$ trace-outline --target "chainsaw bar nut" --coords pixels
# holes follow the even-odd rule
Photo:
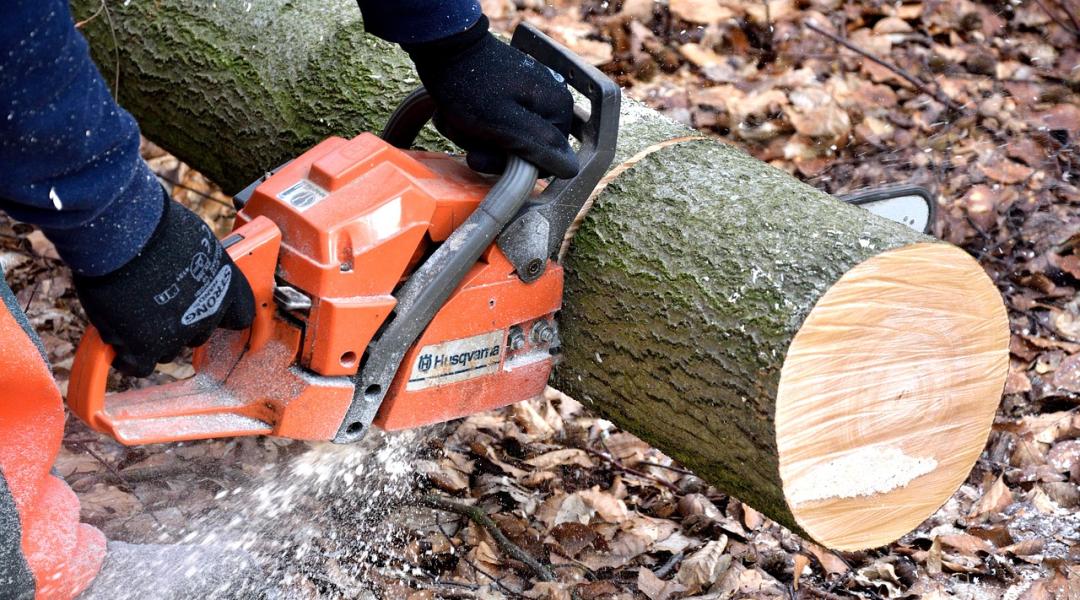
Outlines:
[[[539,344],[541,343],[546,344],[551,343],[555,336],[555,328],[545,320],[538,320],[534,325],[531,332],[531,338],[534,343]]]
[[[507,341],[507,346],[511,352],[520,350],[524,347],[526,342],[525,337],[520,327],[514,326],[510,331]]]

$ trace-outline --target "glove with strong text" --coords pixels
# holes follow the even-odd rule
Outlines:
[[[444,39],[418,44],[402,44],[412,59],[421,80],[436,104],[435,126],[442,134],[468,152],[467,160],[470,167],[480,172],[499,173],[505,166],[507,152],[516,155],[534,164],[542,171],[563,179],[573,177],[579,170],[577,158],[567,140],[573,117],[573,99],[564,81],[545,66],[526,54],[500,41],[488,32],[488,19],[482,15],[478,22],[467,30]]]
[[[112,365],[125,374],[142,377],[150,374],[157,363],[172,361],[184,346],[194,347],[204,344],[216,328],[243,329],[251,325],[254,315],[254,299],[249,284],[206,224],[196,215],[184,207],[166,198],[162,219],[142,250],[124,266],[106,275],[91,277],[76,275],[73,279],[78,296],[91,322],[118,354]]]

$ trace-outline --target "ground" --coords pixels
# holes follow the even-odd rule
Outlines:
[[[1006,299],[1012,326],[1011,367],[1002,405],[986,450],[962,489],[916,531],[888,547],[855,553],[831,553],[788,532],[554,390],[540,399],[432,429],[368,440],[356,448],[252,438],[131,448],[109,442],[70,418],[57,468],[81,497],[84,518],[117,540],[227,544],[254,552],[291,597],[350,598],[760,598],[1080,598],[1080,299],[1080,192],[1075,184],[1080,164],[1080,6],[1075,0],[874,2],[689,0],[535,1],[484,1],[495,26],[506,31],[522,19],[535,23],[608,72],[636,98],[834,194],[891,182],[918,182],[933,191],[939,207],[934,233],[977,257]],[[0,258],[9,281],[45,343],[62,389],[85,318],[52,246],[32,227],[0,221]],[[224,233],[232,221],[231,203],[213,184],[148,142],[143,153],[171,193]],[[181,360],[160,370],[159,381],[187,375],[191,369]],[[468,517],[470,503],[491,518],[488,529]]]

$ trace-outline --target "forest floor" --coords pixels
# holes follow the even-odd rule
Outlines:
[[[886,183],[915,182],[932,189],[939,207],[934,234],[974,254],[997,283],[1008,305],[1012,328],[1010,374],[991,438],[969,479],[946,504],[914,532],[886,548],[836,554],[794,535],[552,389],[546,397],[419,432],[374,437],[357,448],[253,438],[125,448],[69,419],[58,469],[82,500],[82,517],[116,540],[232,545],[255,552],[291,598],[524,598],[543,599],[909,598],[1080,599],[1080,190],[1080,5],[1076,0],[845,2],[834,0],[581,0],[484,0],[495,27],[508,32],[520,19],[533,22],[609,73],[634,97],[833,194]],[[54,249],[37,230],[2,219],[0,226],[0,264],[44,342],[63,390],[85,319]],[[232,204],[212,183],[148,142],[143,152],[170,192],[223,233],[231,226]],[[181,359],[153,376],[162,382],[191,374]]]

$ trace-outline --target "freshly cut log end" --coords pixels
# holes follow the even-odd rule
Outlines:
[[[883,545],[909,532],[941,506],[965,480],[986,442],[1008,370],[1008,321],[1000,295],[976,261],[957,248],[941,243],[917,243],[881,253],[851,268],[818,301],[795,336],[782,367],[777,397],[775,422],[780,474],[788,505],[799,526],[813,538],[836,550],[854,550]]]

